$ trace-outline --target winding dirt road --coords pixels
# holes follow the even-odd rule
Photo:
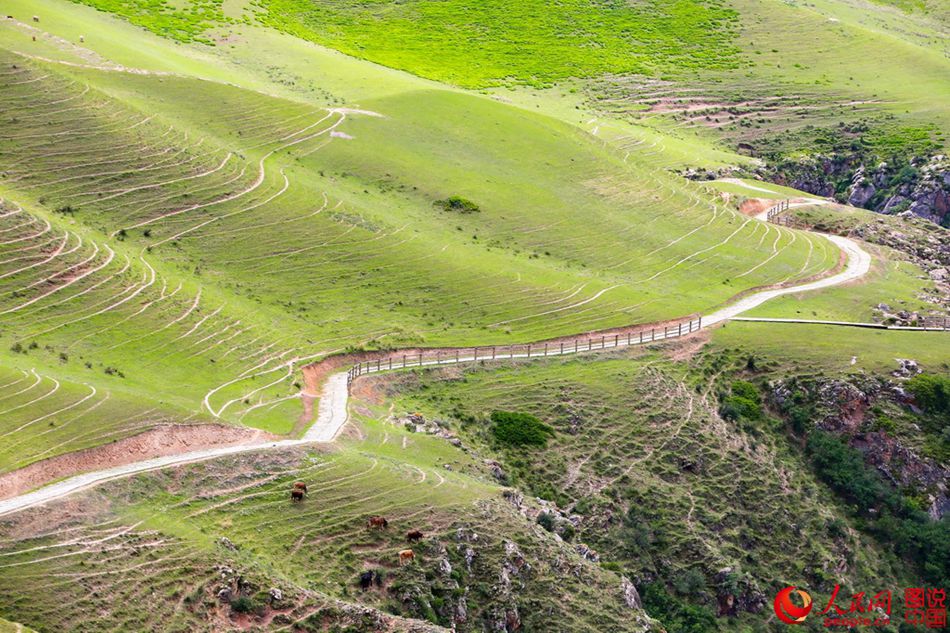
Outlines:
[[[229,455],[260,450],[283,449],[307,444],[332,442],[339,434],[348,419],[348,378],[346,371],[331,374],[324,383],[314,424],[307,430],[301,439],[274,441],[208,449],[155,458],[78,475],[21,495],[0,501],[0,516],[19,511],[61,498],[104,482],[147,471]],[[846,253],[847,261],[844,270],[832,276],[792,287],[759,291],[740,298],[734,303],[702,318],[702,327],[706,328],[730,319],[778,296],[822,289],[850,282],[865,275],[870,269],[871,257],[858,243],[845,237],[824,235]]]

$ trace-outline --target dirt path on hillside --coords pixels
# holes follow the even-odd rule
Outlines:
[[[262,431],[221,424],[201,424],[197,425],[165,425],[105,445],[68,453],[40,461],[20,469],[0,475],[0,500],[25,493],[51,481],[55,481],[80,472],[96,470],[138,462],[145,459],[179,454],[199,449],[259,443],[276,438]]]
[[[447,347],[443,348],[416,348],[384,352],[369,352],[333,356],[303,367],[305,387],[301,395],[305,411],[294,430],[294,435],[301,434],[313,416],[314,403],[317,402],[316,421],[298,440],[277,440],[261,432],[225,426],[206,425],[158,429],[116,443],[50,459],[0,477],[0,516],[51,501],[106,481],[156,469],[228,455],[259,450],[280,449],[310,443],[331,442],[339,435],[348,418],[349,384],[347,370],[356,363],[406,355],[440,353],[466,362],[475,360],[472,347]],[[701,318],[704,329],[732,318],[778,296],[826,288],[850,282],[865,275],[870,269],[871,257],[857,242],[841,236],[825,235],[838,246],[846,259],[843,268],[831,276],[768,289],[753,289],[733,298],[730,304]],[[530,345],[573,343],[581,337],[625,337],[683,322],[684,319],[599,331],[592,331],[535,342]],[[826,201],[804,199],[795,205],[825,204]],[[765,210],[748,219],[752,221],[767,221]],[[67,478],[44,488],[26,492],[43,484],[63,477]],[[525,356],[512,353],[512,358]],[[336,112],[345,117],[346,111]],[[484,351],[488,346],[477,348]]]

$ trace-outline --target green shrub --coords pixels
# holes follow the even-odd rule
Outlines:
[[[453,195],[446,199],[436,201],[434,204],[446,211],[467,214],[480,212],[480,207],[475,203],[458,195]]]
[[[946,377],[926,374],[921,374],[909,380],[906,384],[907,388],[914,396],[921,408],[930,413],[950,413],[950,378]]]
[[[555,520],[552,514],[548,512],[543,512],[538,515],[537,519],[537,523],[547,531],[550,532],[554,532],[555,528]]]
[[[758,420],[762,418],[761,398],[757,387],[748,381],[736,380],[731,387],[731,395],[724,398],[720,410],[720,414],[723,419],[734,421],[741,419],[750,420]]]
[[[534,416],[529,414],[516,412],[494,411],[490,416],[493,423],[492,432],[496,439],[502,443],[513,446],[545,446],[548,438],[554,436],[554,430]]]
[[[243,614],[254,612],[258,607],[252,598],[245,596],[241,596],[231,601],[230,604],[232,611],[239,613],[245,613]]]
[[[719,630],[713,612],[705,607],[688,603],[669,594],[663,585],[658,582],[646,584],[640,592],[644,607],[648,614],[661,622],[669,633],[705,633]]]

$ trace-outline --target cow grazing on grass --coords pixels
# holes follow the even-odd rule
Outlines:
[[[407,541],[411,543],[420,541],[424,536],[423,532],[416,530],[411,530],[406,535]]]
[[[307,484],[304,482],[300,481],[293,483],[293,488],[296,490],[300,490],[307,494],[308,491]]]
[[[362,573],[359,577],[359,584],[361,589],[366,590],[374,583],[377,587],[382,586],[382,578],[378,571],[374,570],[370,570]]]
[[[371,586],[373,577],[373,571],[366,571],[359,575],[359,584],[361,589],[366,590]]]
[[[39,16],[34,15],[32,18],[33,22],[38,23],[40,20]]]
[[[305,494],[302,490],[296,489],[291,491],[291,498],[294,503],[303,501]]]
[[[374,516],[369,519],[368,524],[370,528],[376,528],[383,529],[388,528],[388,521],[385,517],[381,516]]]
[[[410,549],[399,551],[399,563],[401,566],[406,565],[414,561],[414,551]]]

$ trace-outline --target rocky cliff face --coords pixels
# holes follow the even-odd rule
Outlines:
[[[880,378],[856,376],[848,379],[792,379],[775,383],[771,392],[771,402],[780,408],[796,394],[806,394],[808,400],[814,404],[813,424],[820,429],[838,436],[863,453],[866,463],[872,466],[895,487],[926,499],[928,513],[937,521],[950,513],[950,468],[922,454],[910,433],[897,431],[892,425],[890,414],[897,416],[903,412],[908,419],[906,427],[912,429],[917,425],[913,422],[914,400],[897,381]],[[902,378],[919,370],[913,361],[903,360],[895,374]]]
[[[833,197],[839,202],[887,214],[894,214],[906,211],[940,225],[950,226],[950,159],[942,154],[928,158],[916,158],[906,161],[867,163],[854,157],[833,155],[828,156],[810,156],[794,160],[784,160],[759,170],[756,176],[824,197]]]

